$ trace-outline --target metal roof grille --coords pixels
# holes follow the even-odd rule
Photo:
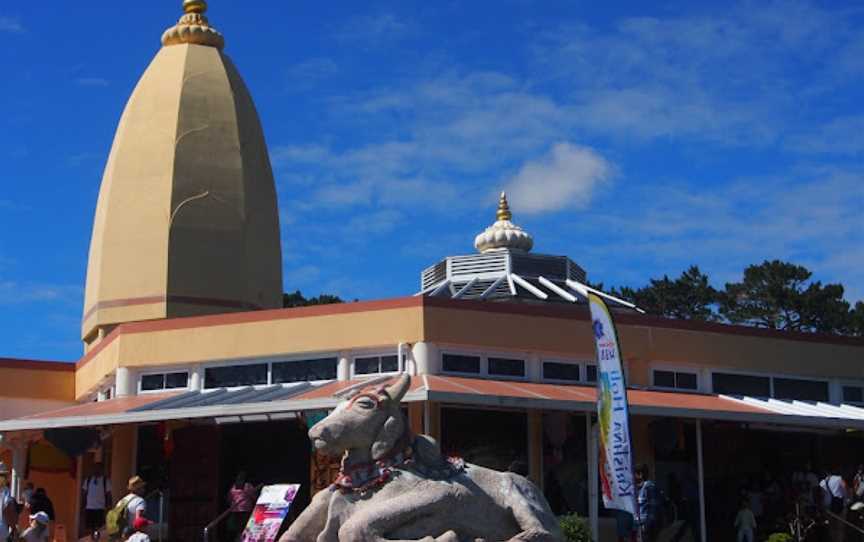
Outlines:
[[[585,270],[580,266],[568,258],[567,261],[567,269],[568,267],[567,278],[573,280],[584,283],[588,279]]]
[[[513,272],[522,276],[531,277],[545,276],[548,278],[562,278],[566,277],[567,271],[567,258],[558,256],[541,256],[525,254],[513,254],[512,257]]]
[[[485,273],[506,272],[507,266],[507,254],[504,252],[495,252],[497,253],[480,254],[465,256],[455,256],[450,258],[452,275],[478,274]]]
[[[432,266],[425,269],[421,274],[421,279],[422,289],[425,289],[444,280],[447,275],[446,271],[447,265],[447,260],[445,259]]]

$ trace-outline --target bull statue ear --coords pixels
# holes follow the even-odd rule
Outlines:
[[[404,423],[402,417],[401,412],[397,412],[396,414],[389,416],[383,425],[371,447],[372,460],[379,460],[391,451],[404,432]]]
[[[389,399],[395,403],[399,403],[407,392],[410,386],[411,378],[409,374],[403,373],[399,378],[399,379],[384,390]]]

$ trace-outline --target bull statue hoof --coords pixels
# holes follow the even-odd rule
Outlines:
[[[410,375],[404,374],[388,387],[363,389],[310,429],[309,437],[316,449],[323,453],[342,456],[341,470],[336,480],[329,488],[319,492],[281,538],[280,542],[484,542],[488,540],[519,542],[551,542],[564,541],[558,523],[542,493],[526,478],[443,457],[432,437],[411,434],[399,404],[410,386]]]

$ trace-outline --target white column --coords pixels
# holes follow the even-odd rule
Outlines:
[[[700,538],[701,542],[706,542],[707,537],[706,520],[705,494],[704,489],[704,475],[703,448],[702,429],[701,420],[696,420],[697,446],[697,460],[698,478],[699,500],[700,524]]]
[[[135,395],[137,394],[136,376],[135,372],[125,367],[118,367],[115,374],[116,389],[117,397],[123,397]]]
[[[12,462],[10,486],[10,491],[16,500],[20,499],[23,478],[26,465],[26,458],[27,446],[26,442],[15,442],[12,446]]]
[[[542,379],[542,374],[541,359],[539,354],[532,354],[527,358],[526,375],[527,379],[532,382],[540,382]]]
[[[428,346],[426,342],[421,341],[413,344],[411,351],[411,355],[413,359],[416,374],[429,374]]]
[[[337,380],[350,380],[350,351],[340,351],[338,355],[337,374]]]
[[[204,386],[204,369],[200,366],[195,366],[190,373],[189,389],[192,391],[202,391]]]
[[[599,512],[598,501],[599,483],[598,460],[598,440],[597,425],[592,423],[590,411],[586,415],[586,432],[587,448],[588,498],[589,522],[592,535],[592,540],[599,541]]]
[[[434,344],[422,341],[414,344],[412,348],[412,355],[416,369],[416,374],[420,375],[425,374],[433,374],[437,372],[437,349]]]

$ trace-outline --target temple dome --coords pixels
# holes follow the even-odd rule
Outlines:
[[[94,221],[87,272],[82,337],[87,344],[115,324],[123,322],[281,306],[282,277],[278,211],[274,181],[262,129],[251,96],[231,60],[221,52],[225,41],[203,16],[207,4],[201,0],[186,0],[180,22],[163,34],[163,45],[135,87],[119,122],[103,176]]]
[[[499,199],[499,205],[496,215],[496,222],[475,237],[474,247],[480,252],[484,253],[495,250],[508,249],[529,252],[533,247],[533,237],[511,221],[512,217],[505,193],[502,192]]]

